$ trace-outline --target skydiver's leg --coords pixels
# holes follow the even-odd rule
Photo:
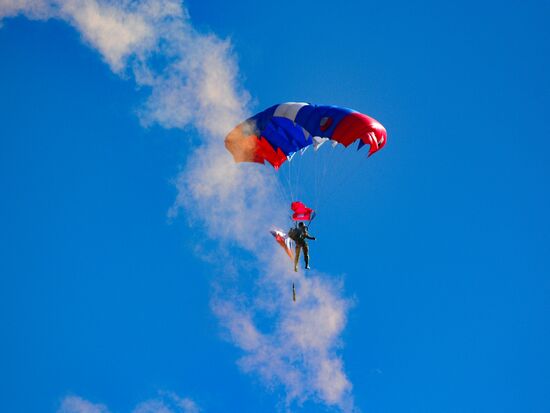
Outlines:
[[[299,259],[301,248],[301,246],[297,244],[296,243],[295,250],[295,254],[294,267],[294,271],[297,272],[298,262],[299,264]]]
[[[303,247],[303,251],[305,266],[306,269],[309,269],[309,249],[307,244],[306,243]]]

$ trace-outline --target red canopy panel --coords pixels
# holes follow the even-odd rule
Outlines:
[[[312,215],[314,212],[314,210],[306,206],[302,202],[296,201],[291,204],[291,208],[294,212],[292,219],[295,221],[309,221],[312,219]]]

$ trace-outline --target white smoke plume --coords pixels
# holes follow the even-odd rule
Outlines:
[[[30,19],[58,19],[66,22],[77,30],[86,44],[95,49],[114,72],[124,77],[131,77],[138,86],[149,89],[150,93],[139,114],[143,125],[159,124],[167,128],[194,126],[202,138],[201,146],[187,159],[187,165],[177,179],[178,196],[169,213],[173,218],[182,207],[192,220],[200,222],[210,238],[218,241],[219,251],[212,255],[224,255],[224,263],[217,261],[227,281],[216,283],[212,307],[231,341],[244,352],[238,364],[246,372],[257,375],[269,388],[284,388],[286,407],[312,400],[347,411],[353,411],[351,384],[346,375],[338,350],[349,304],[343,297],[340,285],[320,275],[306,277],[292,272],[290,264],[266,232],[272,223],[284,223],[287,206],[277,200],[273,175],[257,165],[234,164],[223,143],[224,135],[248,114],[249,95],[239,84],[238,67],[230,43],[211,34],[200,34],[192,27],[186,8],[177,0],[0,0],[0,18],[23,15]],[[105,413],[105,408],[77,399],[67,399],[64,412]],[[251,270],[224,252],[237,247],[252,257],[251,262],[259,271]],[[254,296],[247,296],[237,282],[244,273],[255,273]],[[289,288],[294,280],[300,299],[292,304]],[[81,410],[70,410],[72,404],[81,403]],[[256,232],[265,227],[265,238]],[[143,406],[139,413],[152,411]]]
[[[101,404],[95,404],[84,399],[78,396],[68,396],[63,399],[60,407],[56,413],[109,413],[109,411],[105,405]]]
[[[157,398],[148,400],[139,404],[136,408],[132,410],[132,413],[199,413],[202,411],[195,402],[189,398],[182,398],[173,393],[166,393],[161,395]],[[77,396],[66,396],[62,401],[57,413],[110,413],[110,411],[104,404],[96,404]]]

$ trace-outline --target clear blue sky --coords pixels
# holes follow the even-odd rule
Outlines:
[[[344,105],[371,114],[388,128],[388,144],[325,205],[314,232],[320,240],[311,248],[316,269],[344,277],[346,294],[355,300],[344,335],[342,354],[358,408],[367,413],[549,412],[550,408],[550,171],[547,158],[550,151],[550,7],[547,1],[510,2],[344,2],[314,1],[261,3],[191,0],[186,4],[197,30],[232,38],[245,88],[252,93],[258,109],[280,102],[297,100]],[[205,412],[276,412],[282,396],[279,390],[269,392],[252,376],[243,374],[235,364],[241,352],[221,338],[218,324],[209,307],[211,269],[192,252],[203,232],[188,226],[184,216],[169,223],[167,213],[177,194],[172,182],[190,150],[194,132],[141,127],[135,113],[146,95],[131,82],[114,75],[96,52],[83,45],[76,31],[61,21],[38,22],[19,18],[5,20],[0,38],[0,410],[11,413],[54,412],[67,393],[105,404],[114,412],[130,412],[135,404],[166,389],[194,398]],[[302,412],[324,411],[324,406],[306,402]]]

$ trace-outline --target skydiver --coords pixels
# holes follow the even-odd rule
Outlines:
[[[298,263],[301,250],[303,250],[305,269],[310,269],[309,264],[309,250],[308,245],[306,240],[316,240],[316,238],[309,235],[307,226],[302,222],[300,222],[297,229],[297,233],[294,239],[296,245],[295,252],[294,271],[297,272]]]

